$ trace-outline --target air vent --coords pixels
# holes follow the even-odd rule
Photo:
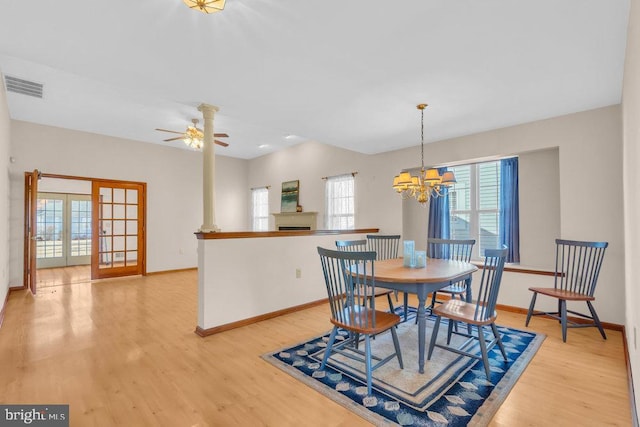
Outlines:
[[[43,98],[43,86],[42,84],[26,80],[10,76],[5,76],[5,80],[7,91],[39,98]]]

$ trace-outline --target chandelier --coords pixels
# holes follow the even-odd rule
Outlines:
[[[424,110],[428,104],[420,104],[416,106],[421,112],[421,169],[417,176],[405,171],[394,177],[393,184],[394,190],[405,198],[415,198],[417,202],[424,205],[431,198],[442,196],[445,194],[444,189],[457,182],[452,171],[446,171],[441,176],[436,168],[425,169],[424,164]]]
[[[201,12],[207,14],[215,13],[223,10],[225,6],[225,0],[183,0],[186,5],[191,9],[199,10]]]
[[[203,132],[199,130],[196,126],[198,119],[192,120],[193,124],[192,126],[188,126],[186,130],[182,139],[185,144],[193,149],[198,150],[202,148],[203,142],[203,136],[204,138]]]

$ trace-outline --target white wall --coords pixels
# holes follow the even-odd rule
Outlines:
[[[9,158],[10,136],[11,123],[8,109],[4,79],[0,72],[0,311],[2,309],[10,283],[9,263],[10,257],[9,221],[10,201],[9,170],[10,162]]]
[[[554,237],[582,240],[602,240],[610,242],[596,294],[596,307],[602,320],[619,324],[624,323],[624,314],[619,308],[619,302],[624,299],[624,239],[623,226],[621,109],[619,105],[603,108],[428,144],[424,148],[428,165],[444,165],[473,159],[520,154],[553,158],[557,149],[557,174],[553,170],[538,183],[548,186],[556,202],[536,200],[536,191],[526,192],[522,205],[531,215],[525,215],[523,241],[525,255],[535,258],[534,265],[553,269]],[[273,185],[270,197],[271,211],[278,212],[281,181],[300,179],[300,199],[306,210],[323,211],[324,176],[356,171],[356,227],[379,227],[381,232],[402,234],[403,230],[402,200],[391,188],[392,179],[400,170],[421,165],[419,146],[372,156],[360,154],[318,143],[307,143],[250,161],[249,186]],[[501,294],[499,304],[523,306],[521,302],[530,299],[529,283],[518,274],[505,279],[504,287],[510,289]],[[540,308],[553,307],[553,301],[540,298]],[[539,275],[537,284],[543,286],[550,282]],[[559,211],[559,222],[550,223],[555,211]],[[526,168],[523,172],[525,177],[533,172]],[[606,178],[598,179],[602,174],[606,172]]]
[[[640,174],[638,170],[640,163],[640,4],[636,1],[632,1],[631,6],[628,30],[624,78],[622,107],[624,148],[624,194],[625,202],[624,209],[625,217],[624,221],[626,238],[625,243],[625,288],[626,292],[625,305],[626,310],[625,323],[630,362],[633,374],[636,406],[640,406],[640,353],[638,349],[636,337],[639,326],[638,306],[640,308],[640,292],[637,287],[640,282],[640,229],[638,222],[640,215],[640,199],[638,192],[640,185]]]
[[[352,240],[365,238],[363,234],[340,234],[334,235],[248,238],[199,240],[198,326],[203,330],[327,298],[327,293],[316,246],[334,248],[336,239]],[[228,303],[231,301],[242,302],[241,304]],[[296,270],[300,270],[300,278],[296,274]]]
[[[193,267],[197,266],[197,240],[194,234],[202,223],[202,162],[201,153],[158,145],[17,121],[12,121],[11,154],[17,161],[10,165],[11,187],[11,244],[10,283],[14,286],[22,285],[23,212],[24,172],[37,169],[45,173],[85,177],[147,182],[147,271],[152,272]],[[247,161],[217,155],[216,160],[217,226],[226,231],[246,229],[247,221]]]

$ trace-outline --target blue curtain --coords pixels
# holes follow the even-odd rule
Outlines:
[[[520,262],[519,245],[519,204],[518,181],[518,158],[501,159],[500,180],[500,208],[499,223],[501,244],[508,246],[508,253],[506,262]]]
[[[430,198],[428,226],[428,237],[433,238],[450,239],[450,209],[448,193],[448,189],[444,187],[442,196]],[[430,254],[436,258],[446,258],[449,254],[441,253]],[[437,169],[440,175],[447,171],[446,167]]]

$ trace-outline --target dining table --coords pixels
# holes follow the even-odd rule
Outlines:
[[[471,284],[472,274],[479,269],[473,264],[467,262],[441,259],[427,259],[426,266],[422,267],[405,267],[402,258],[375,261],[373,275],[375,282],[375,286],[415,294],[419,302],[417,313],[418,325],[418,335],[419,373],[424,373],[426,332],[426,304],[428,296],[433,292],[443,288],[452,283],[464,280],[466,284],[466,301],[471,302],[472,298]]]

